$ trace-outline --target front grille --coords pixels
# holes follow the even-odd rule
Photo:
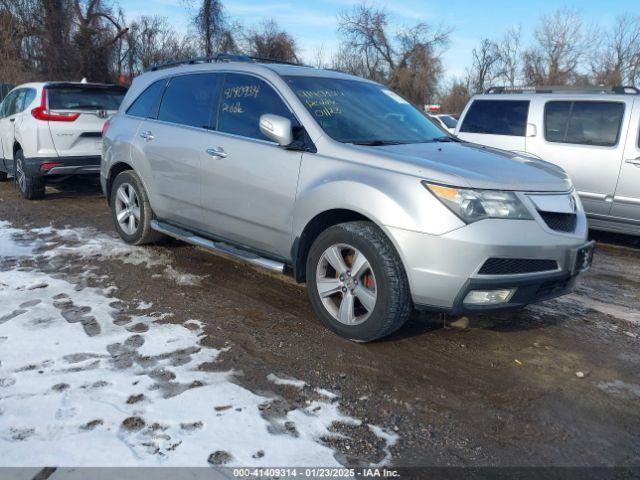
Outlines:
[[[563,232],[575,232],[577,221],[577,215],[575,214],[539,211],[539,213],[547,225],[553,230]]]
[[[517,274],[532,273],[557,270],[558,266],[556,260],[538,259],[525,259],[503,258],[490,258],[482,266],[478,273],[482,275],[500,275]]]

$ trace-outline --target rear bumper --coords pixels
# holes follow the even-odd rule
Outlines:
[[[60,157],[38,157],[25,159],[25,165],[28,173],[32,175],[40,175],[44,177],[49,177],[67,175],[96,174],[100,174],[100,168],[101,156],[96,156]],[[44,172],[42,170],[43,165],[52,163],[57,165]]]

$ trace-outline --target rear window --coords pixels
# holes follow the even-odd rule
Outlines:
[[[550,101],[545,106],[544,119],[545,139],[550,142],[602,146],[613,146],[618,143],[624,110],[624,103],[614,102],[560,101]]]
[[[121,87],[101,87],[79,86],[74,86],[70,87],[47,87],[47,96],[49,108],[53,110],[117,110],[119,107],[126,93],[126,89]]]
[[[513,136],[525,136],[527,119],[529,106],[529,101],[495,100],[475,100],[470,107],[464,119],[460,132]]]

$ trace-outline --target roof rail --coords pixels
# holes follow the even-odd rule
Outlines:
[[[615,94],[621,94],[640,95],[640,90],[633,86],[545,86],[526,86],[518,87],[496,86],[487,89],[484,93],[489,94],[525,93],[555,93],[559,92],[568,93],[592,93]]]
[[[155,71],[182,65],[188,65],[208,63],[231,62],[267,63],[284,64],[298,66],[304,66],[304,65],[292,62],[266,58],[235,54],[221,53],[211,57],[198,57],[194,58],[169,62],[152,66],[144,71]]]

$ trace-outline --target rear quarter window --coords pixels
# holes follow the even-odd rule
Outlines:
[[[153,83],[149,86],[138,96],[127,110],[127,114],[138,117],[145,118],[156,118],[161,96],[166,80],[162,79]]]
[[[512,136],[525,136],[529,105],[529,101],[523,100],[474,100],[466,114],[460,129],[461,132]]]
[[[544,121],[545,139],[549,142],[612,147],[616,145],[619,139],[624,111],[625,103],[617,102],[587,101],[551,101],[546,103],[544,113]]]

